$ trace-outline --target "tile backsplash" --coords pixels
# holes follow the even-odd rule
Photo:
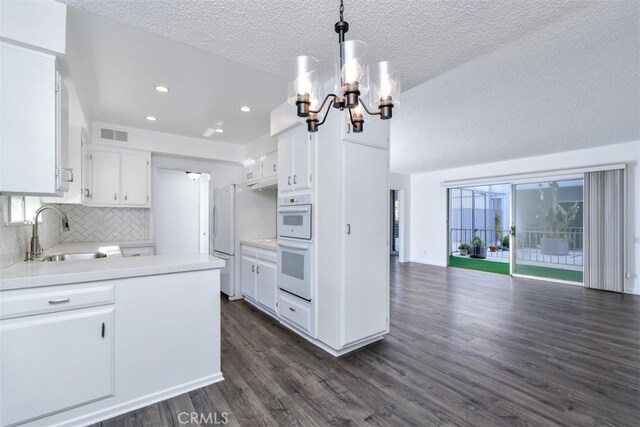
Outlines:
[[[24,260],[25,253],[29,244],[32,232],[32,226],[27,224],[23,225],[17,224],[6,225],[0,220],[0,269]],[[42,222],[38,227],[40,242],[43,248],[46,249],[59,243],[62,229],[60,218],[56,213],[49,210],[45,211],[41,214]],[[0,198],[0,212],[2,212],[2,205],[3,201]]]
[[[60,233],[61,242],[70,242],[123,241],[146,240],[150,238],[150,216],[149,209],[139,208],[115,208],[89,207],[81,205],[60,205],[68,214],[70,226],[70,230]]]

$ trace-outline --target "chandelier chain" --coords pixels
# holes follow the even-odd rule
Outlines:
[[[340,17],[340,21],[341,21],[345,20],[343,19],[344,5],[343,0],[341,0],[340,5],[339,11]]]

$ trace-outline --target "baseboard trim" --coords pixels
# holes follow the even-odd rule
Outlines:
[[[68,420],[53,424],[50,426],[62,427],[94,424],[150,405],[159,402],[224,380],[222,373],[219,373],[157,392],[153,393],[103,409]]]

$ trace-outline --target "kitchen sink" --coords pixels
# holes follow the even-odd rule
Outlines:
[[[55,254],[47,256],[42,258],[41,261],[46,262],[68,261],[85,260],[91,259],[106,258],[107,254],[100,252],[80,252],[78,253],[73,253]]]

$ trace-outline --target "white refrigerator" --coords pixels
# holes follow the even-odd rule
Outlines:
[[[228,296],[230,300],[241,299],[241,258],[240,241],[264,238],[274,238],[276,234],[276,210],[277,190],[271,189],[253,190],[247,187],[235,185],[231,185],[214,190],[212,225],[213,255],[226,260],[225,268],[221,270],[221,291]]]

